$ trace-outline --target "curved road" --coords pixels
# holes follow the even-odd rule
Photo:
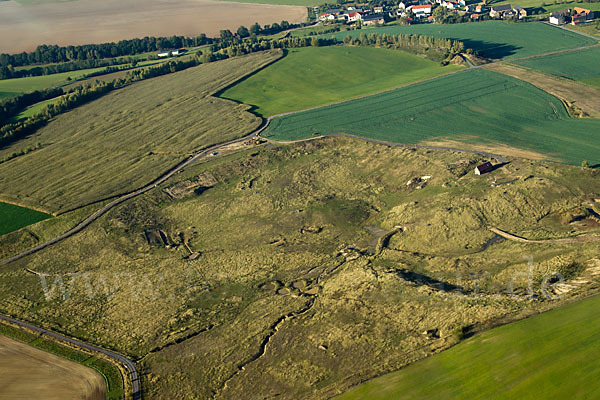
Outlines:
[[[2,320],[21,327],[29,329],[57,340],[61,342],[68,343],[84,349],[103,354],[123,364],[128,371],[132,389],[132,398],[135,400],[141,399],[141,388],[139,375],[134,362],[118,353],[85,343],[77,340],[36,326],[26,322],[20,321],[10,317],[6,316],[0,314],[0,320]]]

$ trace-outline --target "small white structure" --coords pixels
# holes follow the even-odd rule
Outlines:
[[[410,7],[410,9],[415,16],[417,17],[421,17],[425,16],[430,15],[432,10],[432,6],[429,4],[425,5],[415,5]]]

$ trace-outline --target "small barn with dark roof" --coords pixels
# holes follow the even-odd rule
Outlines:
[[[493,170],[493,165],[489,161],[477,166],[475,169],[475,174],[477,175],[481,175],[485,173],[490,172]]]

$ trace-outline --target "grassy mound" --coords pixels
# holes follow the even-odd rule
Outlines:
[[[256,107],[256,112],[264,116],[271,116],[276,114],[318,106],[369,94],[432,77],[459,69],[454,65],[443,67],[438,63],[414,55],[399,51],[365,47],[325,47],[315,48],[292,49],[286,57],[274,64],[224,92],[222,97],[239,101]]]

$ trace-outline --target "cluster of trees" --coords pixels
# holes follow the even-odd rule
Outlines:
[[[170,48],[193,47],[212,43],[213,40],[202,34],[198,36],[191,38],[181,36],[161,37],[147,37],[108,43],[73,46],[42,45],[37,47],[35,51],[31,52],[25,52],[11,55],[6,53],[0,54],[0,66],[7,66],[12,65],[12,67],[40,64],[59,63],[88,60],[98,60],[123,56],[127,56],[156,51],[161,49]]]
[[[466,51],[464,43],[460,41],[455,41],[448,39],[412,34],[386,35],[388,34],[369,34],[361,33],[359,37],[353,38],[349,35],[344,38],[344,43],[357,46],[375,46],[406,50],[419,54],[432,55],[434,60],[443,60]]]
[[[336,39],[330,39],[318,37],[289,37],[278,39],[257,38],[253,37],[244,41],[229,44],[227,47],[219,48],[212,52],[207,52],[199,58],[204,63],[215,61],[228,58],[270,49],[285,48],[316,47],[334,45],[338,43]]]
[[[229,29],[221,30],[218,39],[213,42],[218,42],[225,47],[232,43],[240,43],[243,39],[260,35],[267,35],[279,33],[279,32],[301,26],[297,24],[290,24],[288,21],[284,20],[279,23],[274,23],[271,25],[265,25],[262,28],[260,24],[256,23],[252,25],[248,28],[244,26],[240,26],[234,34]]]

